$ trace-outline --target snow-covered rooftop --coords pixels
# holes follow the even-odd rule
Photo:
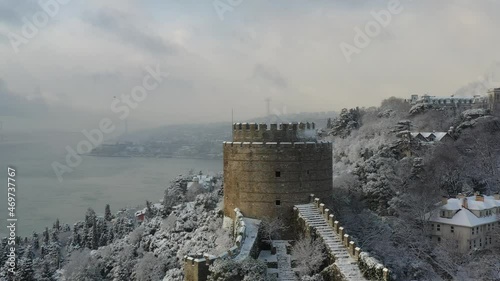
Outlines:
[[[482,196],[483,200],[477,200],[476,196],[468,196],[470,197],[448,199],[446,204],[443,205],[434,211],[428,214],[430,216],[429,221],[434,222],[462,226],[473,227],[494,222],[499,221],[499,213],[493,212],[489,215],[479,217],[474,214],[473,211],[477,211],[486,210],[494,208],[500,208],[500,200],[495,200],[494,196]],[[451,218],[441,217],[439,210],[444,210],[453,211],[454,214]],[[467,204],[467,208],[463,207]]]
[[[448,132],[412,132],[411,135],[413,137],[417,137],[419,134],[425,138],[430,140],[429,137],[434,136],[434,141],[440,141],[447,135],[449,135]]]

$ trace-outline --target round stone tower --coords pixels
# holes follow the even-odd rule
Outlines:
[[[332,192],[332,146],[330,142],[317,142],[314,123],[270,124],[269,129],[267,124],[243,123],[234,123],[233,128],[233,141],[223,143],[224,163],[224,216],[234,219],[234,209],[239,208],[244,216],[259,219],[279,217],[285,220],[292,218],[294,205],[308,203],[310,194],[315,194],[324,198],[328,197]]]

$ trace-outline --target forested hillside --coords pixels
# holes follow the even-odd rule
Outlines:
[[[485,110],[435,109],[430,108],[416,113],[410,111],[410,106],[401,99],[391,98],[383,101],[380,107],[344,109],[339,117],[329,122],[329,128],[321,132],[325,139],[333,140],[334,205],[336,214],[354,236],[361,247],[376,255],[391,269],[398,280],[500,280],[500,249],[475,251],[461,255],[452,244],[431,242],[425,214],[436,207],[443,196],[455,196],[460,192],[470,194],[476,191],[486,194],[492,194],[500,190],[500,121]],[[408,137],[410,132],[449,131],[451,126],[454,141],[439,143],[423,144]],[[498,227],[495,235],[500,234]]]

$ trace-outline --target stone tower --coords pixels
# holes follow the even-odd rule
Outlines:
[[[279,217],[285,220],[292,218],[294,205],[308,203],[310,194],[314,194],[326,198],[332,194],[332,144],[328,142],[317,142],[314,123],[270,124],[269,129],[267,124],[243,123],[234,123],[233,128],[233,141],[223,143],[224,161],[224,215],[234,220],[234,209],[239,208],[244,216],[259,219]]]

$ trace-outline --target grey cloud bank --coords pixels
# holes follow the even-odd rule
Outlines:
[[[79,132],[86,116],[106,116],[114,96],[120,97],[142,82],[145,65],[161,65],[170,72],[169,83],[163,83],[129,115],[131,129],[185,122],[229,121],[233,107],[236,118],[247,118],[266,114],[265,98],[271,98],[273,108],[286,107],[289,113],[301,111],[328,111],[356,105],[367,106],[378,104],[381,99],[392,96],[406,97],[410,94],[428,92],[438,95],[450,95],[485,72],[492,63],[500,60],[498,51],[500,22],[494,11],[499,11],[500,3],[493,1],[469,2],[456,0],[443,3],[432,1],[400,1],[404,11],[390,14],[390,23],[385,26],[388,16],[380,12],[387,9],[394,0],[357,2],[333,1],[308,2],[294,1],[221,1],[226,8],[221,19],[211,0],[203,4],[193,1],[95,1],[71,1],[47,0],[42,3],[59,3],[58,13],[25,44],[21,44],[16,55],[9,39],[9,32],[16,32],[22,37],[23,17],[29,19],[42,8],[34,1],[19,1],[11,5],[0,3],[0,79],[4,81],[1,96],[5,116],[8,112],[29,116],[28,112],[40,112],[36,122],[43,122],[44,110],[65,109],[83,114],[64,115],[64,120],[75,119],[73,128],[59,124],[60,120],[47,121],[46,125]],[[362,31],[366,24],[380,18],[382,30],[378,36],[369,36],[370,43],[361,49],[353,41],[356,26]],[[352,55],[350,64],[339,46],[343,41],[357,48],[363,53]]]

